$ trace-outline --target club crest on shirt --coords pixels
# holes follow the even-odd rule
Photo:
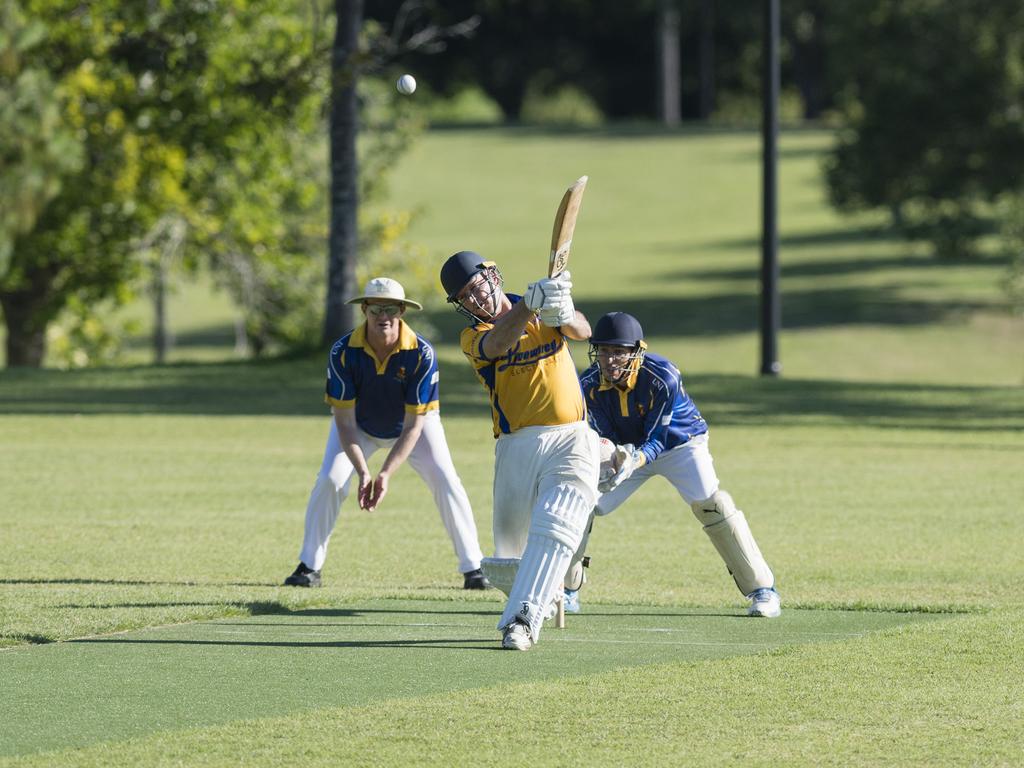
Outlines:
[[[404,366],[400,366],[395,376],[398,381],[404,382],[406,378],[406,369]]]

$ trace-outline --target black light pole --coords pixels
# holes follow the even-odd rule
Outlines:
[[[763,35],[763,121],[762,130],[763,152],[762,231],[761,356],[761,375],[778,376],[782,367],[778,359],[777,336],[781,321],[781,310],[778,286],[779,277],[777,211],[777,159],[779,72],[780,0],[764,0]]]

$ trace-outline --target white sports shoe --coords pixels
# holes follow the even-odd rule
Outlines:
[[[564,605],[564,611],[567,613],[577,614],[581,612],[581,604],[579,598],[579,590],[573,590],[565,589],[563,601]]]
[[[777,592],[772,588],[760,588],[747,596],[753,601],[748,611],[749,616],[770,618],[774,618],[780,616],[781,612],[780,598]]]
[[[515,621],[505,628],[502,643],[502,649],[513,650],[528,651],[533,645],[533,641],[528,627],[520,621]]]

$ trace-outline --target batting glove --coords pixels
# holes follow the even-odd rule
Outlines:
[[[610,479],[598,484],[598,490],[603,493],[607,493],[615,489],[638,469],[646,463],[646,456],[631,444],[616,446],[616,461],[622,456],[621,464],[618,470]]]
[[[568,294],[544,305],[540,311],[539,316],[542,323],[547,326],[555,328],[571,323],[575,318],[575,308],[571,296]]]
[[[530,309],[536,312],[539,311],[547,305],[561,297],[569,295],[572,287],[569,272],[564,272],[554,278],[544,278],[528,285],[527,289],[523,296],[524,301]]]

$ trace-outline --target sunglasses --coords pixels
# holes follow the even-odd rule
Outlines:
[[[400,315],[404,308],[402,304],[365,304],[367,315],[375,317],[386,314],[389,317],[396,317]]]

